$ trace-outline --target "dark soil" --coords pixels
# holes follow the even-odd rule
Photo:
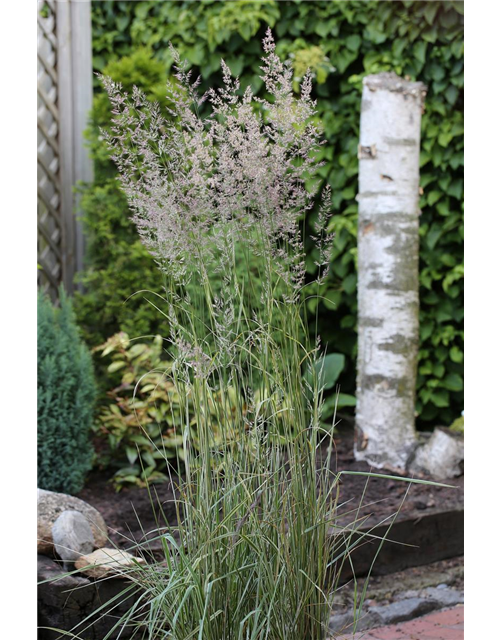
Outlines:
[[[448,482],[458,488],[437,487],[415,484],[409,487],[408,483],[395,480],[371,479],[367,482],[367,477],[343,475],[341,480],[340,501],[344,505],[339,509],[345,523],[352,521],[364,490],[363,504],[359,516],[368,516],[364,526],[374,526],[393,514],[402,506],[397,520],[411,520],[416,524],[424,517],[445,512],[455,512],[463,509],[463,477],[452,479]],[[171,525],[175,523],[174,493],[170,482],[152,485],[150,490],[132,487],[116,492],[110,481],[110,475],[93,471],[84,489],[78,496],[100,511],[108,526],[111,542],[122,549],[155,536],[154,531],[165,524],[165,517]],[[346,429],[336,437],[336,459],[332,461],[332,468],[337,471],[373,471],[377,473],[393,473],[372,469],[365,463],[354,461],[352,430]],[[153,548],[158,546],[153,542]]]

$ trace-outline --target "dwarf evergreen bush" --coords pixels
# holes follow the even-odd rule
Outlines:
[[[86,473],[91,469],[93,453],[90,435],[95,399],[95,386],[91,356],[89,350],[81,340],[70,300],[61,288],[59,308],[54,307],[46,295],[40,293],[38,297],[38,486],[44,489],[73,494],[82,489]]]

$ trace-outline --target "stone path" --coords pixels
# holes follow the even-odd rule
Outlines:
[[[453,608],[439,611],[410,621],[360,632],[354,635],[344,635],[335,637],[334,640],[464,640],[464,606],[458,606]]]

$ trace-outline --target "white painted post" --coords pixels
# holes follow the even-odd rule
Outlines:
[[[417,444],[415,425],[415,396],[419,330],[418,228],[419,224],[419,161],[420,127],[425,88],[422,83],[403,80],[392,72],[365,77],[362,97],[359,153],[358,292],[358,362],[355,457],[374,466],[405,470]]]

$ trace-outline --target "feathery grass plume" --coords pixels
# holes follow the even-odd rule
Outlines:
[[[171,106],[168,119],[136,89],[129,96],[108,79],[102,79],[113,104],[114,123],[107,135],[139,233],[167,278],[164,296],[158,296],[158,311],[168,319],[171,366],[164,376],[177,390],[180,408],[175,428],[184,441],[179,451],[185,470],[176,494],[177,521],[167,522],[158,532],[166,559],[135,567],[129,576],[139,591],[136,603],[115,627],[136,626],[137,638],[182,640],[325,640],[331,607],[341,570],[356,543],[354,536],[365,519],[355,509],[350,525],[339,526],[337,508],[340,473],[332,472],[333,431],[321,423],[322,389],[321,344],[308,341],[305,320],[304,213],[314,202],[306,186],[319,166],[316,156],[321,140],[314,116],[310,74],[305,75],[298,98],[292,92],[292,68],[278,59],[270,30],[265,36],[262,74],[269,98],[257,100],[249,86],[244,91],[222,61],[223,86],[202,96],[173,49],[177,81],[168,88]],[[327,191],[315,234],[321,266],[327,268],[331,236],[326,233],[330,198]],[[207,100],[211,113],[202,119],[199,108]],[[193,411],[196,417],[196,444],[191,427]]]

